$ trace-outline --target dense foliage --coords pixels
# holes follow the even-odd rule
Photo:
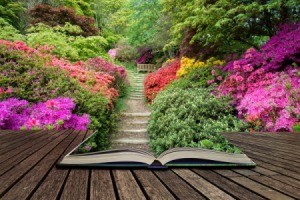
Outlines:
[[[234,116],[234,109],[231,107],[227,98],[217,98],[206,89],[184,89],[176,88],[174,89],[168,89],[162,92],[154,101],[152,107],[151,119],[148,128],[150,135],[150,141],[151,149],[158,155],[168,149],[175,147],[199,147],[229,152],[238,152],[238,149],[229,144],[225,138],[215,132],[227,131],[225,132],[236,131],[243,131],[247,128],[245,124]]]
[[[84,60],[98,56],[105,56],[105,48],[108,44],[106,40],[101,36],[92,36],[88,37],[76,36],[72,36],[68,33],[81,32],[80,27],[71,25],[67,23],[66,25],[62,27],[58,26],[53,28],[43,24],[38,24],[28,30],[27,39],[27,43],[32,47],[38,47],[42,45],[46,45],[55,47],[52,52],[54,54],[61,58],[66,58],[72,61]]]
[[[70,23],[70,24],[79,26],[82,30],[82,32],[78,33],[72,33],[75,35],[89,36],[93,36],[97,35],[99,31],[95,26],[95,22],[93,18],[85,16],[80,16],[76,15],[75,11],[72,9],[64,7],[59,6],[61,7],[56,8],[49,5],[43,4],[41,4],[34,7],[34,8],[30,10],[30,14],[32,19],[31,24],[36,25],[34,24],[42,23],[48,25],[52,27],[58,26],[59,25],[64,27],[65,23]]]

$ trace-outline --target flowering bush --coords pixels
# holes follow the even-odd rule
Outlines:
[[[28,101],[24,100],[19,100],[15,98],[11,98],[0,102],[0,108],[1,112],[0,117],[0,129],[8,129],[15,130],[24,129],[28,130],[35,129],[67,129],[71,128],[77,130],[87,130],[89,123],[90,125],[89,115],[85,114],[81,116],[71,113],[75,109],[75,105],[72,99],[66,98],[58,98],[49,100],[45,102],[29,105]]]
[[[138,64],[148,64],[152,63],[152,62],[154,58],[154,54],[153,54],[151,49],[149,47],[145,47],[143,48],[139,48],[138,51],[139,57],[137,61]]]
[[[177,77],[182,77],[186,75],[190,72],[198,68],[204,68],[214,66],[220,66],[224,65],[225,62],[220,60],[218,60],[214,58],[213,57],[209,59],[204,62],[197,60],[185,57],[182,57],[180,63],[181,61],[181,65],[180,68],[177,73]]]
[[[72,64],[68,61],[63,59],[59,59],[51,55],[47,54],[47,48],[42,49],[37,49],[31,48],[22,42],[12,42],[0,40],[0,80],[1,90],[0,99],[6,99],[10,97],[16,97],[20,99],[24,99],[31,103],[46,102],[47,100],[59,97],[68,97],[73,99],[76,106],[74,112],[81,115],[85,113],[89,114],[91,123],[88,127],[93,130],[98,130],[98,138],[99,146],[105,148],[109,146],[109,136],[115,123],[115,116],[109,106],[109,99],[104,97],[103,94],[105,88],[111,88],[112,80],[107,81],[106,79],[113,78],[110,74],[101,73],[100,78],[104,76],[110,77],[101,79],[106,85],[95,83],[99,78],[94,78],[97,74],[92,70],[90,71],[85,69],[86,65],[82,62]],[[100,92],[92,92],[92,90],[87,90],[84,88],[91,88],[96,85],[101,86]],[[83,82],[78,81],[81,78],[82,72],[87,73],[88,78]],[[76,76],[73,79],[71,76],[73,71]],[[75,122],[76,116],[71,122]],[[54,62],[56,66],[52,63]]]
[[[120,66],[118,66],[103,59],[99,57],[95,58],[94,58],[87,61],[87,68],[90,69],[97,71],[95,72],[106,73],[114,77],[114,81],[112,82],[111,87],[117,90],[117,91],[121,98],[122,97],[126,95],[128,83],[127,77],[127,73],[125,68]]]
[[[176,74],[180,67],[180,59],[176,59],[172,61],[167,63],[161,68],[156,71],[156,72],[148,74],[145,79],[144,82],[144,90],[145,96],[149,102],[152,102],[155,97],[159,91],[163,90],[166,86],[176,79]]]
[[[114,49],[110,49],[108,52],[109,56],[113,59],[115,59],[117,54],[118,49],[116,48]]]
[[[69,76],[78,80],[79,83],[87,90],[96,93],[100,92],[107,98],[111,101],[116,100],[116,99],[119,95],[118,96],[118,92],[114,87],[113,89],[112,85],[114,81],[114,77],[108,74],[101,72],[97,72],[93,70],[88,70],[86,69],[86,65],[84,62],[80,62],[72,63],[67,60],[63,59],[59,59],[55,57],[53,57],[50,64],[53,66],[56,66],[65,71],[66,71]]]
[[[256,127],[256,130],[277,131],[293,131],[293,125],[300,122],[299,115],[300,117],[300,86],[299,77],[300,76],[296,75],[297,70],[290,69],[286,72],[278,72],[274,74],[273,79],[270,79],[270,84],[266,86],[257,87],[254,91],[247,91],[244,97],[237,108],[241,117],[245,117],[246,121],[252,124]]]
[[[296,108],[299,107],[299,79],[300,74],[299,69],[299,57],[300,47],[299,43],[300,39],[299,35],[300,23],[284,25],[277,35],[274,36],[258,51],[252,48],[248,49],[240,59],[229,63],[223,68],[231,73],[217,89],[223,95],[232,95],[239,111],[239,115],[252,124],[256,130],[271,131],[292,131],[294,126],[299,122],[299,110]]]

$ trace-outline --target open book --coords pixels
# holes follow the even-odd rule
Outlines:
[[[78,148],[80,145],[62,159],[58,164],[58,166],[94,167],[141,167],[156,168],[179,167],[185,167],[189,166],[193,167],[208,166],[222,167],[227,166],[231,166],[254,167],[256,164],[243,153],[230,153],[200,148],[191,148],[187,147],[181,148],[173,148],[162,153],[159,157],[155,158],[152,153],[139,149],[126,148],[122,149],[117,149],[86,153],[78,153]]]

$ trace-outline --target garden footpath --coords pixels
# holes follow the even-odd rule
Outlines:
[[[130,93],[129,98],[125,100],[126,108],[121,115],[120,120],[118,124],[118,130],[114,136],[112,143],[112,148],[136,148],[145,150],[149,152],[149,140],[147,130],[147,126],[150,113],[149,109],[146,106],[143,93],[143,83],[145,76],[144,74],[129,72],[128,75],[131,82],[131,89]]]

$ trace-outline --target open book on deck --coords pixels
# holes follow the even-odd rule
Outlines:
[[[243,153],[230,153],[200,148],[191,148],[187,147],[181,148],[173,148],[162,153],[159,157],[155,158],[153,154],[144,150],[138,149],[126,148],[84,153],[78,153],[78,149],[82,143],[81,144],[64,157],[58,164],[58,166],[90,167],[142,167],[155,168],[178,167],[192,167],[211,166],[218,167],[231,166],[254,167],[256,164]]]
[[[200,148],[174,148],[162,153],[157,159],[150,153],[146,151],[137,149],[118,149],[82,154],[67,155],[63,159],[59,164],[59,166],[78,166],[111,167],[138,167],[161,168],[172,166],[176,167],[197,166],[255,166],[255,163],[244,154],[240,154],[228,153],[211,150],[204,149]]]

